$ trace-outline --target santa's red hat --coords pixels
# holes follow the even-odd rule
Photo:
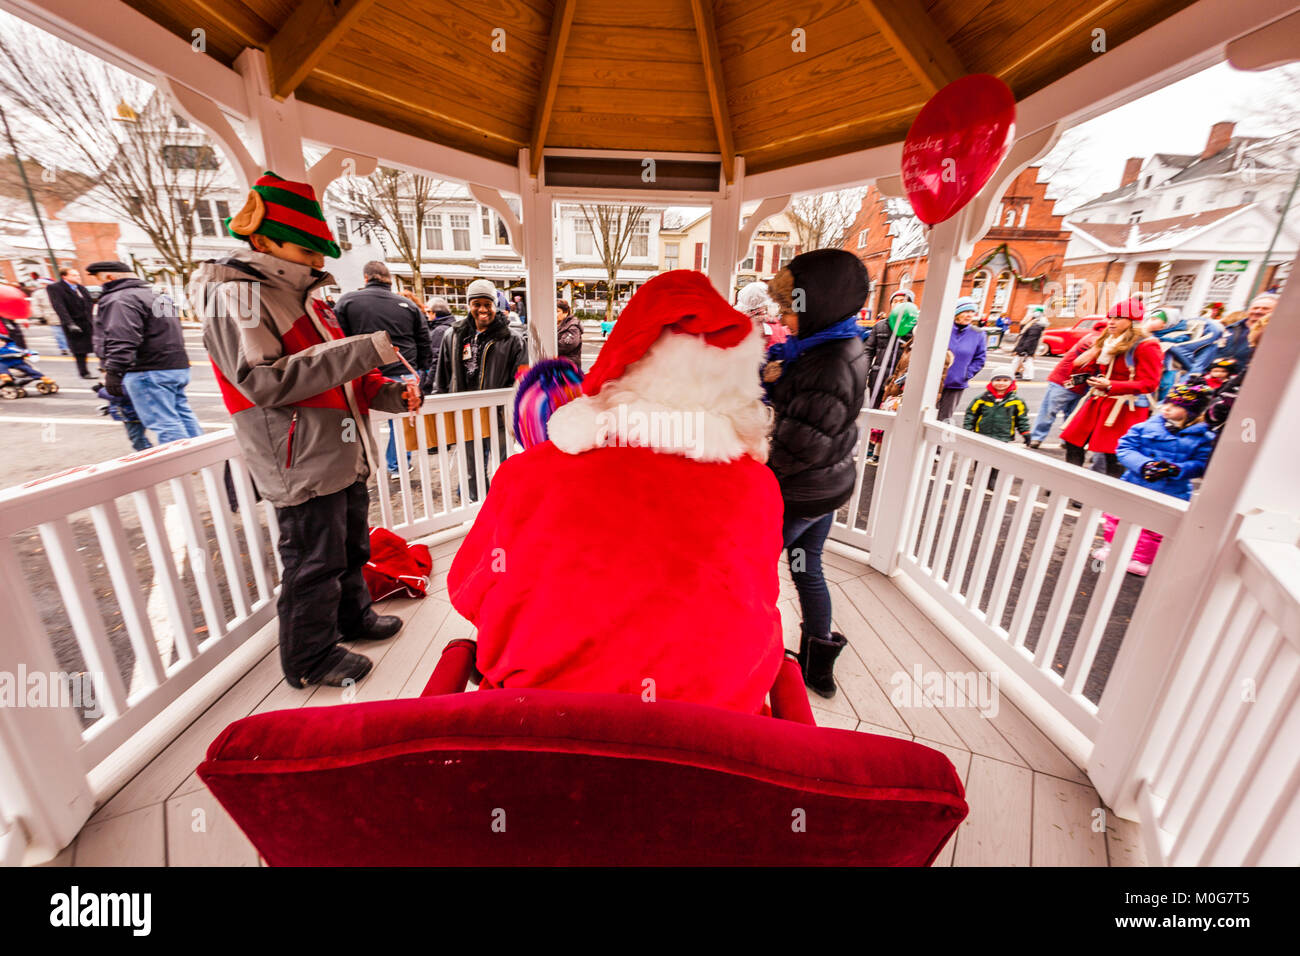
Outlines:
[[[639,289],[622,312],[583,383],[583,392],[588,395],[596,395],[606,382],[619,377],[629,365],[643,358],[665,330],[700,337],[706,344],[718,348],[730,348],[739,344],[753,328],[752,320],[729,305],[701,272],[680,269],[667,272],[650,279]]]
[[[550,440],[561,450],[574,455],[599,447],[639,446],[703,461],[726,462],[747,455],[766,461],[769,414],[763,403],[759,374],[763,345],[751,319],[728,304],[702,273],[676,269],[651,279],[631,298],[583,382],[584,395],[558,409],[547,424]]]

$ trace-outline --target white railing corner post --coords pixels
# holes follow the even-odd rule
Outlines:
[[[960,290],[970,246],[965,237],[968,213],[966,209],[934,227],[930,235],[929,266],[925,280],[928,294],[922,296],[909,367],[909,378],[894,425],[888,436],[890,451],[872,495],[872,509],[880,508],[868,563],[883,574],[891,575],[897,570],[906,544],[903,538],[910,518],[924,494],[923,483],[927,468],[922,456],[924,424],[935,416],[945,356],[953,322],[953,310]]]

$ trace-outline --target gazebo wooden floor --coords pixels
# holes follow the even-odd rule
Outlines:
[[[825,564],[833,602],[835,626],[850,639],[835,668],[840,691],[832,700],[810,697],[819,725],[914,739],[948,755],[965,783],[971,813],[934,865],[1143,866],[1146,862],[1137,826],[1106,811],[1087,777],[1019,710],[1003,697],[994,716],[985,718],[975,707],[899,707],[890,701],[896,674],[947,672],[976,672],[974,665],[884,576],[844,556],[826,553]],[[342,704],[341,688],[292,689],[282,680],[277,650],[270,651],[150,763],[100,808],[73,842],[49,866],[257,866],[259,855],[193,772],[208,745],[227,724],[249,714],[294,707]],[[434,546],[434,589],[425,600],[391,599],[379,610],[404,616],[408,623],[396,640],[365,648],[377,666],[354,691],[355,701],[419,695],[447,641],[473,635],[473,629],[448,603],[445,577],[459,539]],[[783,562],[781,569],[781,610],[787,646],[797,647],[799,614],[796,593]],[[1094,829],[1098,808],[1105,810],[1105,832]]]

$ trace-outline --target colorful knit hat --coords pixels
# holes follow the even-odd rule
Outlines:
[[[261,234],[277,242],[290,242],[337,259],[341,252],[325,219],[311,184],[288,181],[268,171],[254,184],[244,205],[237,215],[223,221],[230,235],[245,240],[252,234]]]
[[[520,379],[516,388],[513,417],[515,438],[525,450],[548,440],[548,423],[553,411],[582,395],[583,373],[569,359],[550,359],[537,362]]]
[[[1239,367],[1239,363],[1236,358],[1226,357],[1213,361],[1206,371],[1218,368],[1224,369],[1229,378],[1236,373]]]
[[[1203,413],[1215,396],[1214,388],[1204,385],[1196,385],[1180,385],[1170,390],[1163,401],[1166,403],[1186,409],[1188,422],[1198,417]]]

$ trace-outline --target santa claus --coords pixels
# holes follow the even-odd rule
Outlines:
[[[762,342],[750,319],[730,306],[698,271],[676,270],[649,280],[627,305],[582,385],[582,395],[555,411],[548,424],[549,439],[505,461],[447,576],[451,602],[478,629],[477,665],[489,687],[526,687],[620,693],[702,703],[750,713],[760,712],[781,664],[783,649],[777,604],[783,506],[777,481],[766,466],[769,414],[761,399]]]

